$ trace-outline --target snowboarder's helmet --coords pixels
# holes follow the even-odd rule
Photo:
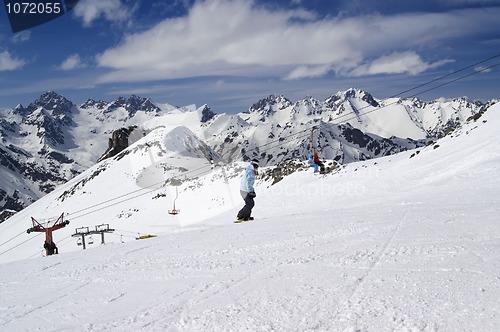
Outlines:
[[[257,159],[253,159],[251,162],[251,164],[255,167],[253,168],[258,168],[259,166],[259,161]]]

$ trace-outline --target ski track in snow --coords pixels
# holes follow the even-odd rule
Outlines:
[[[438,289],[445,286],[456,292],[464,281],[477,283],[477,291],[482,293],[481,287],[494,287],[493,275],[452,266],[429,266],[426,261],[447,260],[449,254],[482,256],[473,249],[478,241],[492,238],[484,235],[474,236],[461,242],[432,227],[435,238],[419,237],[414,228],[419,228],[425,214],[413,212],[412,206],[400,216],[397,223],[384,220],[387,210],[381,207],[368,221],[360,215],[340,220],[328,220],[320,232],[313,231],[322,221],[318,218],[306,230],[296,226],[302,222],[300,217],[291,216],[285,221],[276,219],[199,231],[205,233],[203,239],[189,233],[148,240],[151,245],[136,243],[132,248],[110,248],[114,254],[98,255],[80,265],[83,255],[68,262],[47,264],[53,257],[37,261],[39,268],[24,264],[29,273],[48,280],[43,286],[55,289],[62,285],[49,300],[25,308],[23,312],[0,323],[9,330],[28,317],[45,317],[47,327],[56,322],[68,322],[58,324],[62,330],[101,331],[115,330],[228,331],[250,330],[267,331],[364,331],[392,329],[402,331],[438,331],[446,317],[439,307],[431,303],[438,302],[451,307],[464,307],[475,315],[486,309],[473,303],[467,305],[467,297],[460,297],[463,303],[453,304],[454,295]],[[69,322],[91,319],[92,323],[74,326]],[[96,308],[102,308],[106,315],[88,316],[96,313]],[[274,232],[261,239],[256,234],[267,231]],[[493,254],[487,247],[478,244],[476,248]],[[413,242],[406,236],[409,232],[416,234]],[[28,285],[25,291],[32,291],[34,287]],[[20,312],[18,307],[7,310]],[[444,227],[454,223],[444,222]],[[461,229],[452,229],[459,234]],[[28,277],[22,283],[30,282]]]

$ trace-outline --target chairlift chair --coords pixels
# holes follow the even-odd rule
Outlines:
[[[176,185],[176,196],[174,200],[173,207],[173,209],[172,210],[168,210],[168,213],[171,215],[176,215],[180,213],[180,210],[176,209],[175,206],[175,201],[177,200],[178,196],[178,188]]]

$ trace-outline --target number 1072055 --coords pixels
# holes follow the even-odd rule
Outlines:
[[[54,3],[48,2],[41,2],[37,3],[35,2],[16,2],[14,3],[7,3],[6,5],[7,13],[10,14],[58,14],[62,12],[61,4],[58,2],[52,2]]]

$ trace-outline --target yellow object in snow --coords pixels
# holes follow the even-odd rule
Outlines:
[[[136,240],[146,239],[150,238],[157,237],[157,235],[147,234],[149,235],[143,235],[136,238]]]

